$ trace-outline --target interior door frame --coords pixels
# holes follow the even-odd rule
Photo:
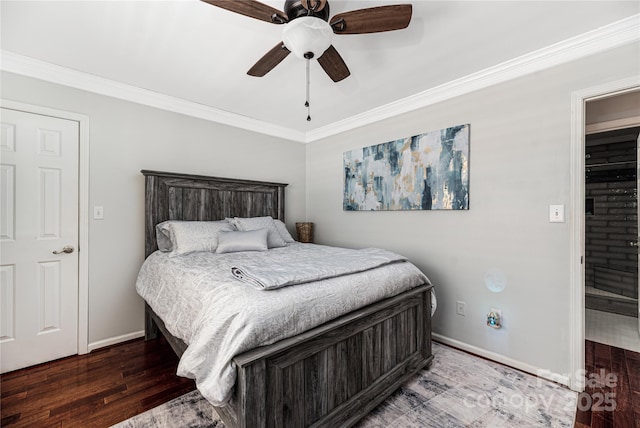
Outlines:
[[[585,335],[585,272],[583,260],[585,253],[585,166],[586,102],[640,89],[640,82],[637,76],[628,78],[573,92],[572,97],[571,163],[570,168],[571,184],[570,195],[572,208],[570,215],[570,299],[569,305],[570,321],[570,364],[569,385],[572,390],[580,392],[584,390],[585,384],[584,374],[585,364],[585,353],[584,349]]]
[[[89,161],[89,123],[89,116],[77,113],[71,112],[4,99],[0,99],[0,107],[15,110],[74,121],[79,123],[78,195],[79,223],[78,264],[78,354],[88,354],[89,298],[89,275],[88,271],[89,261]]]

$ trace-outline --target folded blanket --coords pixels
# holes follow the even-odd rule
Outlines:
[[[359,250],[343,249],[337,253],[306,260],[297,260],[290,262],[277,262],[266,265],[246,263],[241,266],[233,266],[231,270],[234,277],[258,289],[265,290],[270,290],[292,285],[299,284],[361,272],[389,264],[408,261],[405,257],[389,251],[377,248],[368,248]]]

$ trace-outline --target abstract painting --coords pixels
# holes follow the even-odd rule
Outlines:
[[[344,184],[343,209],[349,211],[380,210],[465,210],[469,208],[469,125],[465,124],[346,152],[343,156],[344,176]]]

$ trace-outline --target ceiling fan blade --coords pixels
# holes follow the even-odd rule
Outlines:
[[[261,77],[265,75],[270,71],[289,55],[290,51],[286,48],[282,42],[281,42],[269,51],[259,60],[252,67],[246,74],[257,77]]]
[[[343,59],[334,47],[330,46],[317,60],[320,65],[334,82],[338,82],[344,79],[350,75],[350,72]]]
[[[396,30],[406,28],[410,23],[412,12],[412,8],[411,4],[402,4],[377,7],[355,10],[335,15],[330,22],[335,34],[359,34],[372,33]]]
[[[253,18],[276,24],[283,24],[289,21],[288,20],[287,16],[282,12],[272,7],[255,0],[201,0],[207,3],[227,10]]]

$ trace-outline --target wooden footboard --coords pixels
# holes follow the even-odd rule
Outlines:
[[[215,409],[228,428],[287,427],[347,427],[354,424],[378,405],[414,374],[432,361],[431,344],[431,286],[425,285],[351,313],[300,335],[244,353],[234,358],[238,373],[234,400],[231,405]],[[182,343],[169,335],[168,339],[179,356],[184,349]],[[148,308],[150,321],[155,315],[154,323],[162,321]],[[159,325],[160,330],[167,335],[164,325]]]
[[[361,309],[295,337],[239,355],[234,359],[238,373],[234,399],[231,405],[215,409],[228,428],[281,427],[347,427],[354,424],[389,396],[402,384],[433,359],[431,348],[430,286],[425,285]]]
[[[432,361],[430,333],[430,287],[424,286],[399,296],[379,302],[296,337],[240,355],[234,359],[238,369],[238,379],[236,389],[237,423],[236,427],[324,427],[351,426],[378,405],[410,377]]]

